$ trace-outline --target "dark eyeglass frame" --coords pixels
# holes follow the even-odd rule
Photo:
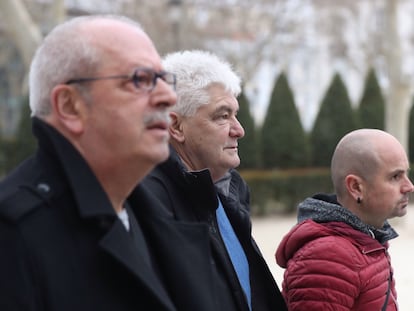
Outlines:
[[[157,72],[152,69],[143,67],[137,67],[132,74],[128,75],[116,75],[100,77],[90,77],[70,79],[64,83],[68,85],[78,83],[83,83],[100,80],[117,79],[124,79],[132,81],[136,89],[142,90],[151,91],[155,88],[158,77],[166,83],[172,86],[173,90],[177,89],[176,88],[176,75],[170,72],[165,71],[161,71]],[[149,76],[151,81],[151,85],[146,86],[142,83],[143,76],[139,74],[143,73],[143,72]]]

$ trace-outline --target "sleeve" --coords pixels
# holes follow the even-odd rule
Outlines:
[[[348,241],[339,237],[324,237],[312,241],[304,245],[288,262],[284,277],[283,288],[283,293],[290,311],[316,311],[324,310],[347,311],[351,310],[355,300],[359,293],[360,283],[359,268],[358,264],[355,260],[355,247]]]

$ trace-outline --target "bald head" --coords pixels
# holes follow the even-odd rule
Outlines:
[[[338,144],[333,155],[331,165],[331,174],[334,188],[339,198],[346,192],[345,181],[345,177],[350,174],[354,174],[368,180],[373,177],[383,161],[384,154],[390,150],[395,150],[395,152],[406,153],[397,139],[388,133],[377,129],[359,129],[349,133],[342,138]]]
[[[386,220],[397,216],[400,217],[406,214],[409,200],[409,194],[414,191],[414,187],[408,176],[409,164],[406,152],[397,139],[391,135],[383,131],[375,129],[360,129],[345,135],[339,142],[332,157],[331,172],[333,183],[337,197],[339,203],[360,218],[364,223],[378,228],[382,228]]]

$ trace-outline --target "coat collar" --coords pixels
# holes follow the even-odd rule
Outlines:
[[[184,165],[175,149],[170,145],[170,155],[167,161],[164,162],[157,167],[154,172],[158,170],[169,177],[177,188],[188,196],[188,200],[192,202],[199,202],[201,203],[194,206],[195,212],[199,215],[200,219],[203,219],[216,210],[218,206],[217,190],[212,180],[209,169],[203,169],[199,171],[188,171]],[[180,213],[181,209],[175,213]]]
[[[116,216],[108,197],[90,168],[82,156],[65,137],[52,127],[39,119],[33,118],[33,131],[39,142],[40,149],[46,152],[49,156],[49,161],[56,161],[58,166],[63,172],[76,201],[79,212],[82,218],[101,216]]]
[[[147,261],[145,261],[141,251],[147,245],[133,243],[131,238],[125,229],[121,221],[117,220],[109,229],[109,230],[102,238],[99,242],[100,247],[108,254],[121,264],[126,267],[139,282],[143,282],[165,306],[167,310],[174,310],[174,307],[167,293],[156,276],[153,269],[149,265]],[[130,217],[133,216],[131,212]]]
[[[39,142],[39,152],[47,154],[47,160],[58,170],[62,172],[66,181],[72,192],[81,218],[86,219],[93,219],[98,226],[105,232],[99,243],[100,247],[135,276],[140,282],[145,284],[161,302],[165,304],[167,310],[175,310],[174,306],[154,273],[151,273],[151,269],[144,260],[141,252],[145,245],[137,245],[132,239],[117,216],[112,206],[108,197],[94,174],[82,156],[64,136],[51,126],[37,118],[33,118],[33,131]]]

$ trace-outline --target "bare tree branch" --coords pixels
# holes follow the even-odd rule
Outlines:
[[[9,38],[16,46],[27,69],[30,65],[31,59],[37,47],[41,43],[42,35],[40,29],[36,23],[32,19],[24,3],[20,0],[15,0],[13,1],[0,1],[0,10],[2,18],[6,27],[6,33],[8,34]]]

